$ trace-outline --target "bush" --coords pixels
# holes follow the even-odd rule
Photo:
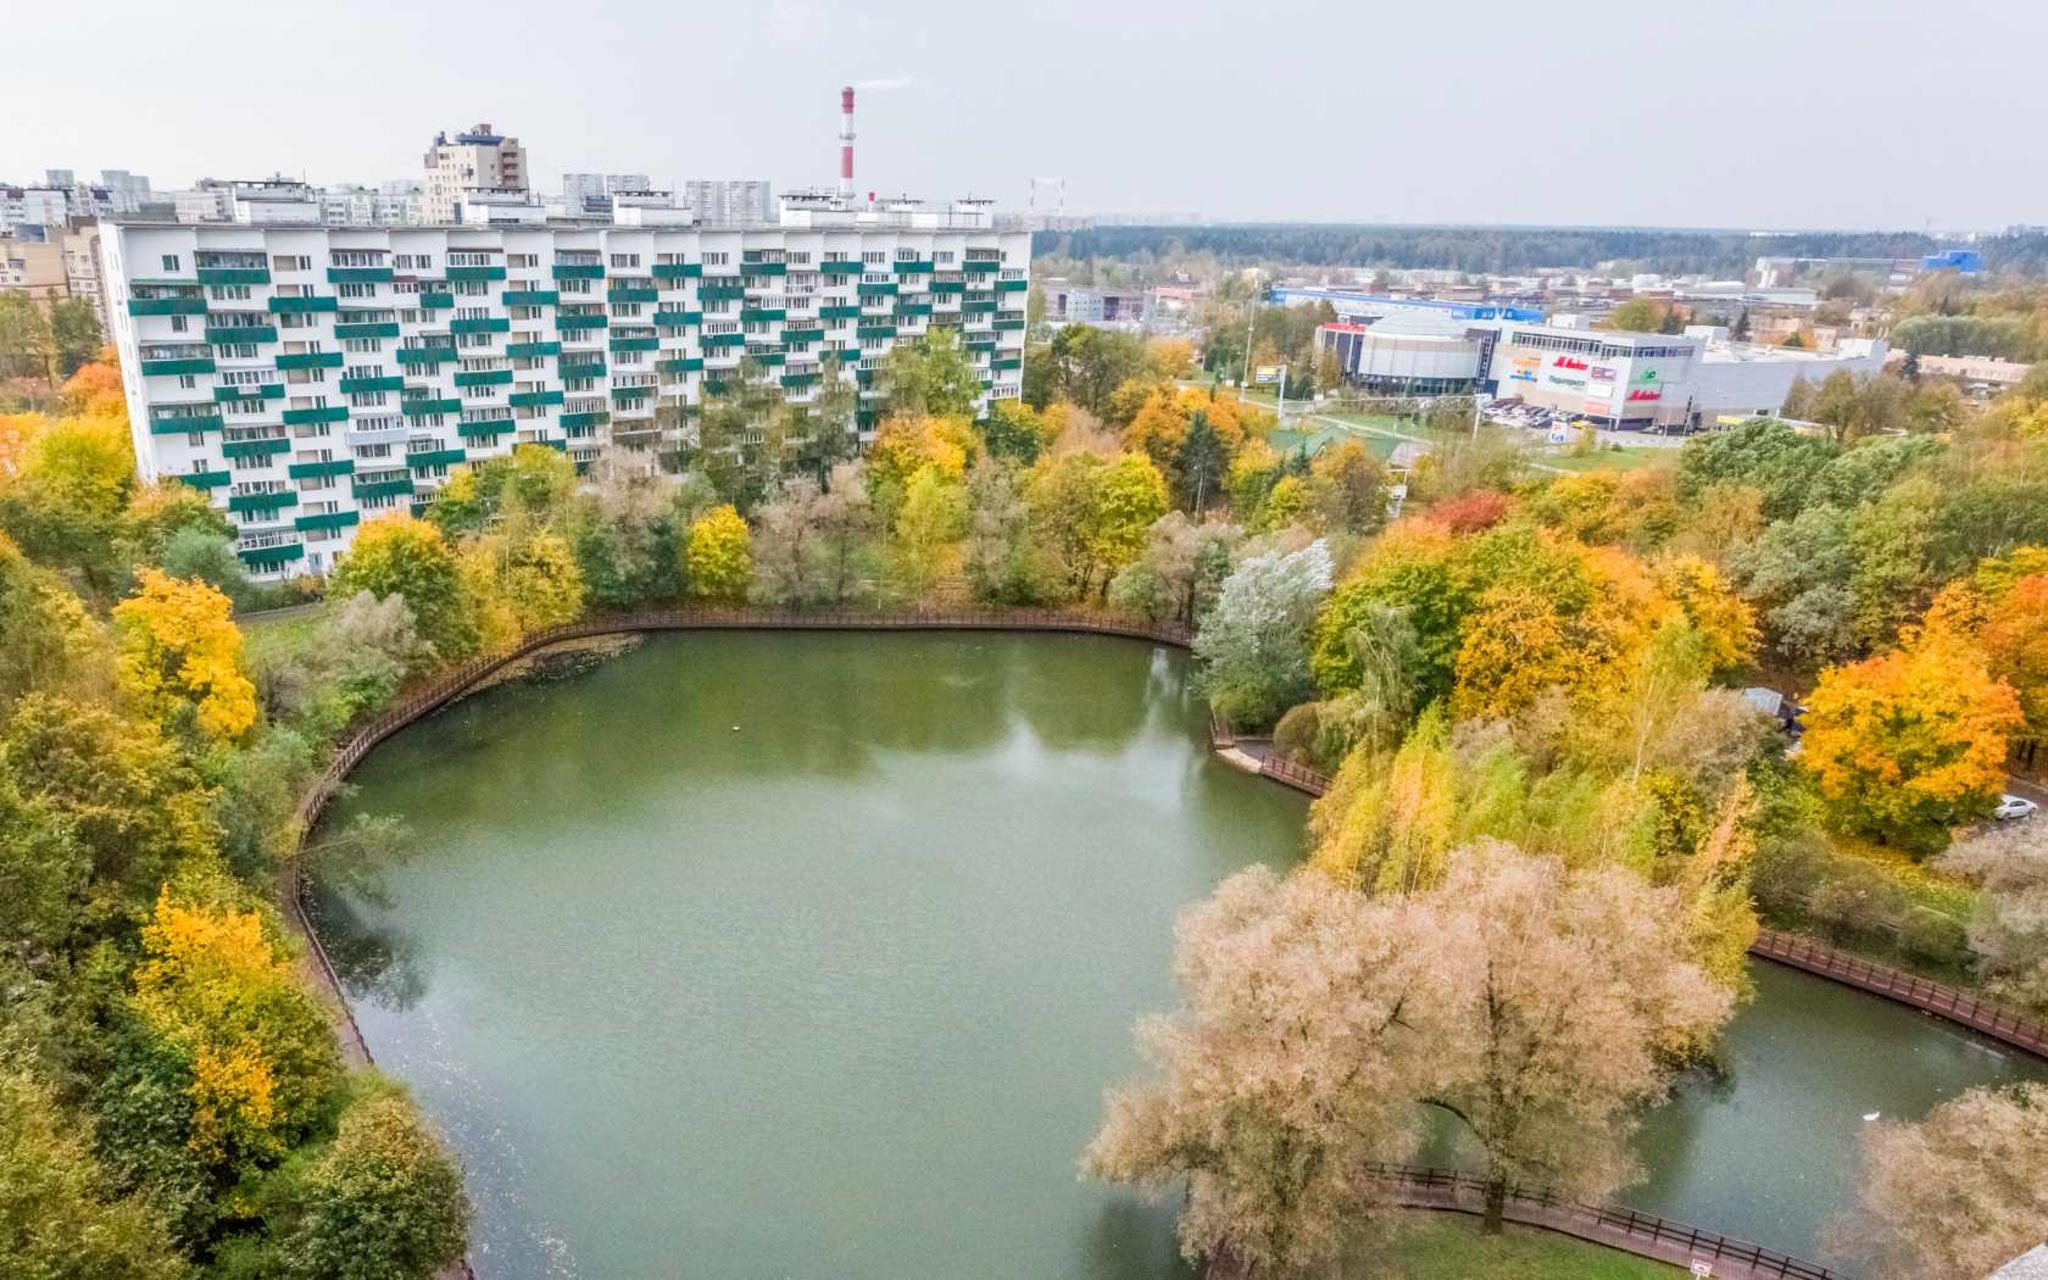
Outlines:
[[[1898,924],[1900,950],[1907,958],[1948,969],[1967,968],[1972,956],[1965,924],[1951,917],[1925,907],[1912,907],[1905,912]]]

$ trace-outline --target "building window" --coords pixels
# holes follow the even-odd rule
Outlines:
[[[169,272],[178,272],[181,268],[181,258],[177,255],[163,255],[161,261],[163,270]]]

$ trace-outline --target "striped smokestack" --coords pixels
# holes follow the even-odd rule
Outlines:
[[[838,186],[838,193],[842,200],[851,201],[853,194],[854,160],[854,111],[855,89],[851,85],[843,87],[841,99],[840,148],[840,180]]]

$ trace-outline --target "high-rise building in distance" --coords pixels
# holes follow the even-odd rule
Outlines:
[[[488,122],[456,135],[437,134],[424,157],[425,177],[421,215],[429,223],[447,223],[459,221],[459,206],[470,192],[522,192],[530,190],[525,155],[517,138],[496,134]]]

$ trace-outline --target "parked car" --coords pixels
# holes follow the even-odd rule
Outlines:
[[[2003,821],[2024,819],[2033,815],[2039,807],[2034,801],[2010,794],[2002,795],[2000,802],[1994,810],[1994,818]]]

